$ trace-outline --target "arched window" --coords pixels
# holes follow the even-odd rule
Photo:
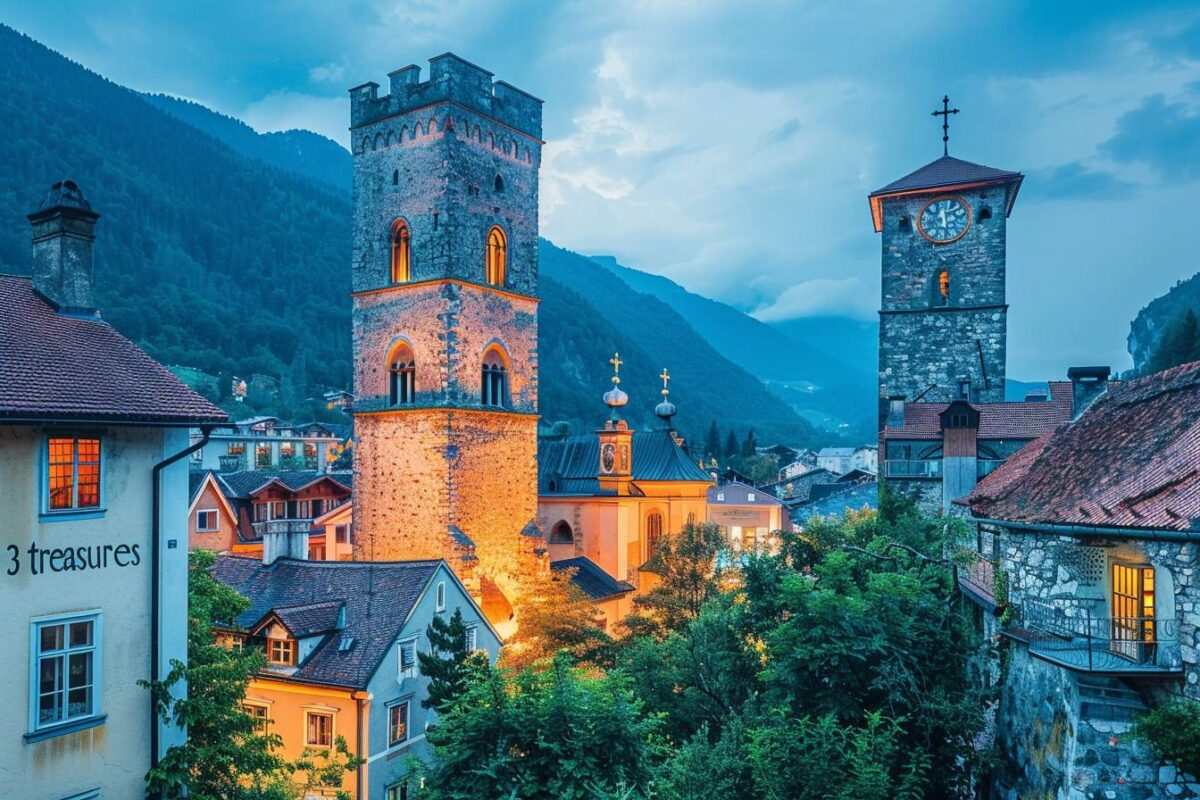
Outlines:
[[[494,191],[497,193],[502,193],[504,190],[504,180],[498,173],[495,178],[494,185]]]
[[[505,284],[506,270],[506,254],[507,246],[506,237],[503,231],[499,226],[495,226],[490,231],[487,238],[486,255],[486,266],[485,277],[488,284],[501,287]]]
[[[508,395],[507,366],[505,357],[497,347],[493,347],[486,352],[483,360],[481,380],[481,404],[485,406],[498,407],[505,407],[509,406]]]
[[[391,236],[391,265],[390,270],[392,283],[399,283],[411,280],[411,238],[407,223],[403,220],[398,220],[393,224]]]
[[[646,527],[647,559],[652,558],[656,552],[660,544],[663,532],[663,518],[660,512],[655,511],[650,513],[646,519]]]
[[[568,544],[573,543],[573,532],[569,524],[565,521],[560,521],[553,526],[550,535],[549,542],[553,544]]]
[[[415,403],[415,358],[411,347],[404,342],[394,349],[388,365],[389,373],[389,398],[391,406],[409,405]]]
[[[948,305],[950,297],[950,274],[948,269],[941,269],[937,275],[937,283],[936,287],[937,293],[935,299],[940,305]]]

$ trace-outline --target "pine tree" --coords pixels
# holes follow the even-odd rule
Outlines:
[[[726,458],[737,456],[740,450],[740,446],[734,431],[731,430],[728,434],[725,445],[724,454]]]
[[[442,712],[448,710],[467,688],[471,677],[476,671],[487,666],[486,656],[479,656],[468,651],[467,630],[460,610],[456,610],[448,622],[440,616],[435,616],[427,630],[430,647],[430,653],[418,652],[417,656],[422,674],[430,678],[427,698],[422,701],[422,706]]]
[[[741,455],[744,457],[752,457],[756,455],[757,451],[757,444],[752,427],[748,432],[741,449]]]
[[[715,458],[721,456],[721,443],[718,426],[715,419],[711,421],[705,444],[705,452],[704,454],[706,458]]]

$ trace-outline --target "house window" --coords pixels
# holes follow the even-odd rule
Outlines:
[[[485,277],[488,284],[495,286],[504,286],[506,277],[506,259],[507,243],[505,234],[499,226],[494,226],[489,232],[487,240],[486,253],[486,264]]]
[[[717,501],[720,502],[724,502],[725,498],[725,494],[723,492],[719,492],[718,494],[717,492]]]
[[[388,787],[386,794],[386,800],[408,800],[408,789],[407,782]]]
[[[404,220],[397,220],[393,225],[391,235],[391,281],[395,283],[408,282],[411,278],[411,245],[409,228]]]
[[[306,711],[306,745],[310,746],[327,747],[333,746],[333,714],[325,712]]]
[[[653,512],[647,516],[646,522],[647,558],[652,558],[659,547],[663,531],[663,518],[660,512]]]
[[[507,366],[505,357],[497,347],[492,347],[485,354],[482,367],[481,382],[481,405],[495,407],[508,407],[508,394]]]
[[[215,643],[219,646],[229,649],[233,649],[242,650],[244,646],[245,635],[224,631],[220,631],[215,634]]]
[[[477,640],[477,626],[470,626],[466,628],[466,643],[468,652],[473,652],[478,649]]]
[[[99,438],[63,438],[55,437],[48,439],[47,462],[47,509],[52,512],[57,512],[100,508],[101,469],[101,443]]]
[[[388,707],[389,721],[389,748],[405,742],[408,738],[409,724],[409,701],[404,701]]]
[[[398,648],[398,680],[417,677],[416,639],[410,639],[399,643]]]
[[[407,343],[402,343],[395,348],[389,361],[389,401],[391,406],[411,404],[415,402],[415,358],[411,347]]]
[[[339,525],[335,527],[335,533],[336,543],[343,544],[349,543],[349,525]]]
[[[568,544],[573,543],[573,532],[570,525],[565,521],[560,521],[552,527],[549,539],[550,543],[564,543]]]
[[[100,704],[100,659],[96,657],[100,647],[100,614],[94,613],[72,617],[60,617],[34,622],[32,626],[33,662],[31,697],[31,732],[98,715]]]
[[[244,703],[243,707],[245,711],[253,720],[255,732],[260,735],[265,735],[268,731],[269,721],[268,709],[266,706],[252,703]]]
[[[287,518],[287,505],[285,501],[272,501],[270,507],[271,519],[283,519]]]
[[[281,665],[292,665],[296,663],[296,641],[289,639],[275,639],[273,638],[268,640],[268,659],[270,663]]]
[[[217,510],[199,510],[196,516],[196,527],[198,532],[209,532],[219,530],[219,522]]]
[[[326,560],[327,549],[325,544],[322,540],[321,542],[310,542],[308,557],[310,561],[322,561]]]
[[[1154,657],[1156,596],[1154,567],[1114,563],[1112,567],[1112,586],[1111,609],[1112,617],[1111,648],[1114,653],[1137,662],[1148,661]]]
[[[436,604],[436,611],[444,611],[446,607],[446,586],[444,581],[437,583],[435,596]]]
[[[258,443],[255,448],[255,459],[256,467],[261,468],[269,468],[272,464],[272,449],[270,443]]]
[[[747,498],[748,502],[755,502],[756,500],[756,494],[753,492],[751,492],[747,494]]]

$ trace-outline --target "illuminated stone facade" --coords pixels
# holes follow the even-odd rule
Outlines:
[[[391,74],[390,94],[381,98],[374,82],[351,90],[354,155],[353,348],[356,427],[354,509],[355,559],[369,560],[446,557],[497,624],[508,619],[517,575],[532,562],[542,540],[532,524],[536,517],[538,169],[540,165],[541,102],[449,53],[430,60],[430,80],[420,82],[420,68],[412,65]],[[498,227],[505,243],[503,278],[488,283],[489,237]],[[396,397],[392,367],[399,351],[412,363],[412,397]],[[393,254],[400,224],[407,237],[404,267],[397,275]],[[498,391],[484,373],[485,361],[503,369]]]

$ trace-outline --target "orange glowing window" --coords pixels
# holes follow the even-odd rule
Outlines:
[[[507,242],[505,234],[499,226],[495,226],[490,231],[487,238],[486,257],[486,270],[485,277],[488,284],[496,286],[501,286],[505,285],[506,274]]]
[[[65,511],[100,507],[101,459],[101,444],[99,438],[50,438],[48,442],[47,459],[47,503],[49,511]]]
[[[391,282],[396,283],[411,281],[411,238],[407,223],[402,220],[398,220],[393,224],[391,238]]]
[[[943,303],[948,302],[950,289],[950,276],[948,270],[942,270],[938,276],[938,285],[940,297]]]
[[[654,556],[661,542],[663,531],[663,518],[661,513],[657,512],[652,512],[646,520],[647,559]]]

